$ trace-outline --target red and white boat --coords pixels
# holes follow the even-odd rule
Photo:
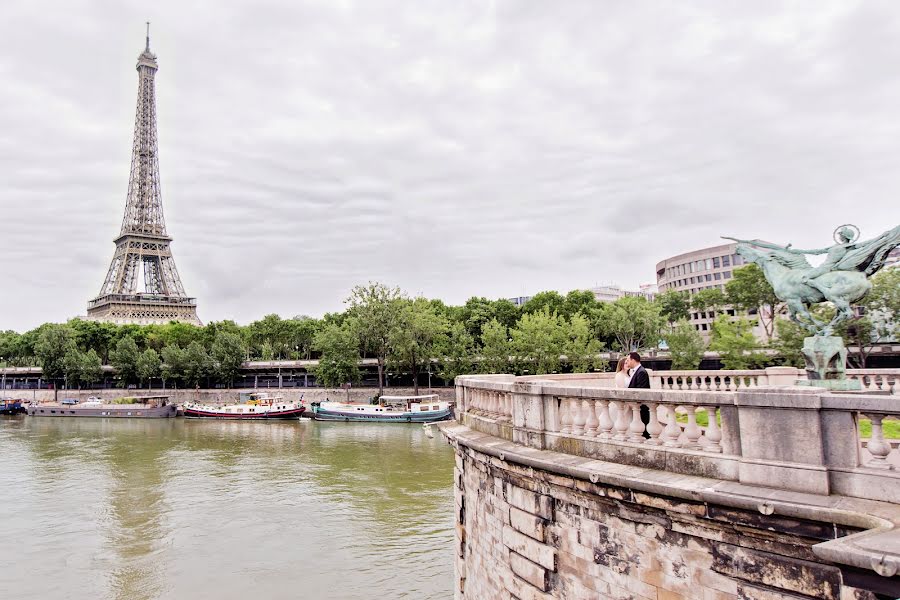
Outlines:
[[[281,396],[274,396],[264,393],[252,393],[246,403],[225,405],[210,405],[195,403],[187,403],[183,405],[183,413],[186,418],[199,418],[245,420],[288,419],[299,419],[305,410],[302,398],[294,402],[286,402]]]

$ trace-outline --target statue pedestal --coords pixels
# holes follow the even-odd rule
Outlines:
[[[834,391],[846,391],[861,390],[861,385],[859,381],[846,379],[845,369],[847,354],[842,338],[834,336],[813,336],[805,338],[802,350],[805,360],[808,380],[798,380],[797,385],[811,386]]]

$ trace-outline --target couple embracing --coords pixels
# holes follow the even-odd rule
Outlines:
[[[619,360],[617,365],[615,377],[615,386],[618,388],[641,388],[650,389],[650,384],[649,375],[642,365],[640,355],[636,352],[631,352]]]

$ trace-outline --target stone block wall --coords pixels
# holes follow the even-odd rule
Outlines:
[[[459,600],[615,599],[646,600],[828,600],[875,599],[873,594],[843,585],[839,568],[819,561],[810,549],[813,544],[854,532],[831,523],[824,523],[681,500],[572,478],[510,463],[461,445],[457,446],[455,492],[457,529],[455,597]]]

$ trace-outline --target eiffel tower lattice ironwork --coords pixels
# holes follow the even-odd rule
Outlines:
[[[200,324],[196,311],[196,300],[186,295],[175,265],[170,246],[172,239],[167,233],[162,208],[158,155],[155,91],[155,75],[158,69],[156,57],[149,49],[149,22],[145,46],[138,59],[137,66],[139,83],[130,174],[125,212],[119,236],[115,239],[116,249],[99,295],[88,303],[88,319],[119,323],[165,323],[173,320]]]

